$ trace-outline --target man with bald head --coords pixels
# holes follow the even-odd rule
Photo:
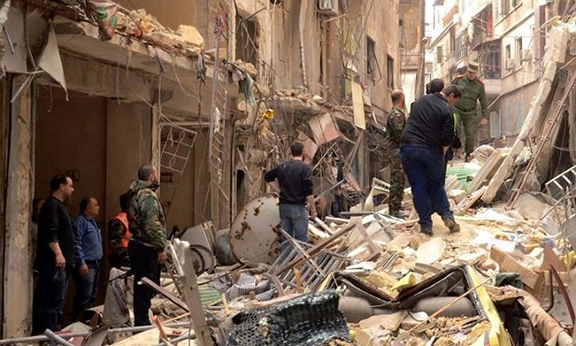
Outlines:
[[[403,217],[401,210],[401,205],[403,197],[405,178],[399,153],[402,133],[406,125],[405,106],[405,97],[402,91],[396,89],[391,95],[393,106],[387,117],[386,124],[386,136],[388,141],[390,170],[390,193],[388,202],[389,208],[389,214],[396,217]]]
[[[129,225],[132,236],[128,246],[128,252],[134,277],[134,313],[136,326],[149,325],[148,311],[151,305],[151,300],[155,293],[144,285],[135,284],[145,276],[159,285],[161,266],[166,261],[166,220],[162,204],[156,192],[159,186],[158,179],[158,173],[155,167],[150,164],[145,164],[138,169],[138,180],[133,181],[128,192],[129,196],[128,210],[127,210]]]

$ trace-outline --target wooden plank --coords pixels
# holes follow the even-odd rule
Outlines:
[[[160,294],[169,300],[177,306],[187,312],[190,311],[187,304],[162,287],[158,285],[148,278],[144,276],[138,284],[142,284],[150,288],[156,292]]]
[[[364,239],[364,240],[368,245],[372,252],[373,257],[374,256],[380,254],[380,250],[372,240],[371,238],[362,224],[362,219],[360,218],[353,218],[353,222],[355,223],[357,228]]]
[[[352,223],[348,224],[328,238],[321,241],[309,250],[308,253],[311,256],[318,254],[321,250],[327,247],[339,238],[344,235],[351,231],[356,225]],[[293,260],[283,265],[279,268],[274,271],[274,274],[278,275],[286,270],[291,268],[303,259],[298,257]]]
[[[207,324],[197,283],[197,278],[192,264],[193,262],[192,254],[189,250],[189,243],[176,239],[174,246],[178,257],[174,260],[179,262],[178,268],[182,271],[183,291],[184,296],[192,317],[192,325],[197,337],[196,340],[197,344],[204,346],[209,346],[213,345],[210,330]]]
[[[471,183],[467,193],[472,194],[478,190],[486,180],[491,178],[493,176],[504,159],[506,155],[506,151],[503,149],[496,149],[490,156],[483,166],[478,172]]]
[[[487,189],[489,187],[485,186],[480,189],[480,190],[476,191],[469,196],[468,198],[462,201],[461,205],[458,206],[457,214],[462,215],[478,201],[483,195]]]
[[[312,258],[300,244],[291,236],[285,231],[281,228],[280,229],[281,233],[284,235],[285,239],[289,241],[296,250],[320,273],[325,277],[326,275],[320,266]]]

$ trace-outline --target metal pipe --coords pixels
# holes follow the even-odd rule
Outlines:
[[[36,343],[48,341],[53,340],[45,335],[40,335],[36,336],[24,337],[19,338],[5,339],[0,340],[0,345],[5,345],[21,343],[31,343],[36,342]],[[112,334],[134,332],[141,332],[156,328],[155,326],[148,325],[150,326],[127,327],[110,329],[106,334]],[[70,333],[58,335],[61,338],[65,340],[75,337],[83,337],[87,336],[92,333],[88,331],[89,332],[84,332]],[[178,322],[180,323],[167,324],[166,327],[175,328],[188,327],[191,322]]]
[[[52,331],[50,329],[46,329],[44,332],[44,335],[54,342],[55,342],[58,344],[66,346],[74,346],[73,344],[67,341],[58,335],[57,335]]]

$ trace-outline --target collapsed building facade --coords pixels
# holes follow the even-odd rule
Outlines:
[[[342,192],[349,204],[355,204],[384,166],[380,141],[383,122],[391,107],[390,92],[399,85],[398,1],[319,1],[317,5],[303,1],[235,1],[233,6],[224,1],[193,1],[183,6],[179,1],[140,1],[135,9],[130,1],[108,2],[83,1],[5,0],[0,15],[3,28],[1,152],[0,209],[0,276],[4,284],[0,289],[3,337],[27,336],[31,322],[33,234],[30,228],[32,198],[48,196],[48,181],[54,174],[65,173],[73,178],[76,191],[69,211],[76,216],[80,198],[89,194],[99,200],[104,210],[96,221],[103,231],[106,223],[119,209],[118,196],[126,190],[140,164],[151,162],[161,171],[161,197],[168,212],[169,232],[210,220],[218,230],[227,227],[235,214],[248,199],[266,191],[261,172],[287,157],[290,141],[303,140],[316,172],[318,195],[338,181],[338,166],[348,181]],[[332,204],[328,193],[324,205]]]
[[[571,1],[557,1],[551,2],[504,0],[482,1],[460,1],[440,0],[434,2],[431,25],[432,33],[429,49],[433,64],[432,76],[441,78],[448,82],[452,81],[457,75],[464,74],[467,62],[471,60],[478,61],[480,65],[480,76],[485,86],[487,99],[490,106],[490,125],[479,129],[479,139],[487,141],[491,139],[509,138],[509,145],[520,132],[529,110],[532,98],[536,92],[546,64],[544,59],[547,33],[550,27],[544,24],[556,16],[563,18],[573,12]]]

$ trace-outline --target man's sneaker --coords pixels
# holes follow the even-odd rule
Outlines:
[[[420,229],[421,233],[425,234],[429,236],[432,236],[432,227],[430,226],[420,226]]]
[[[456,223],[454,219],[452,218],[447,218],[443,220],[446,227],[448,227],[450,231],[450,233],[455,233],[460,231],[460,225]]]

